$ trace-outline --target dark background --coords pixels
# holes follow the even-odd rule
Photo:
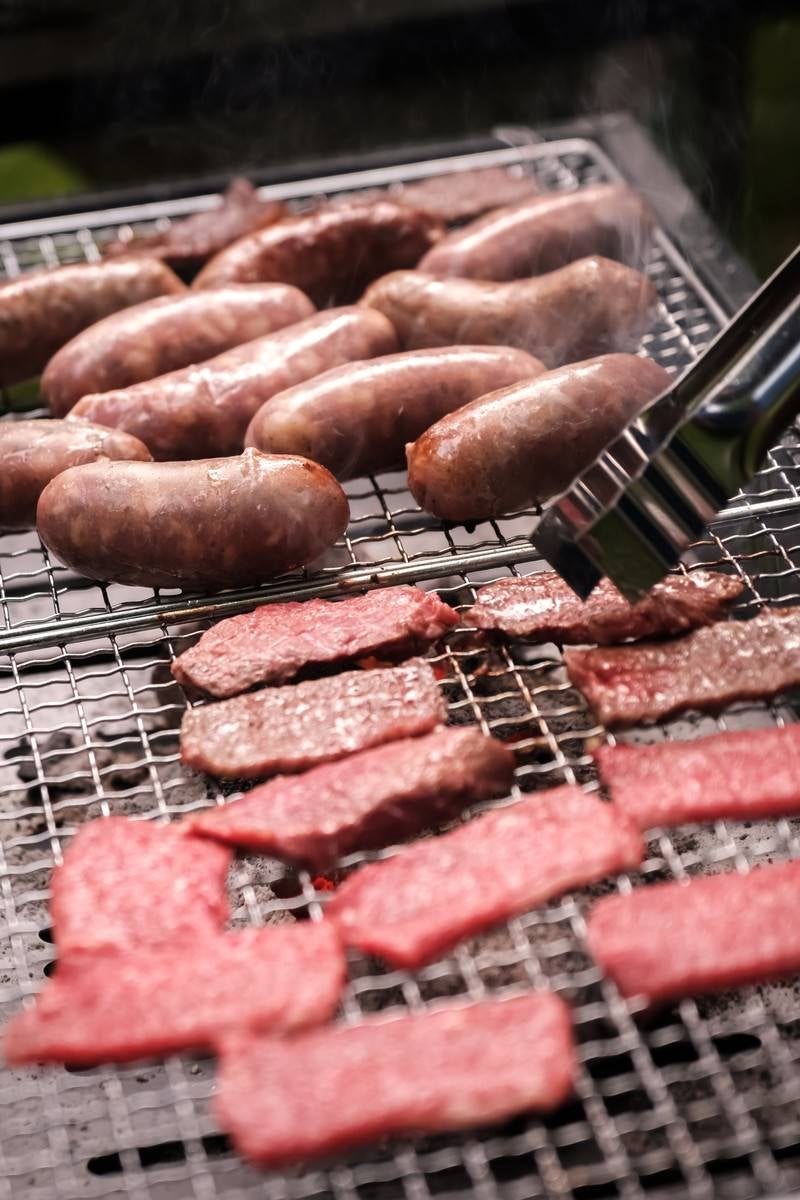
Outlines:
[[[800,4],[750,0],[369,0],[146,0],[135,4],[105,0],[0,0],[0,209],[75,193],[256,170],[315,157],[356,154],[380,148],[487,133],[494,125],[544,125],[596,112],[626,111],[642,123],[724,232],[762,276],[800,239]]]

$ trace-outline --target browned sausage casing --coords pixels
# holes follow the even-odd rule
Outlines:
[[[613,354],[569,365],[488,395],[443,418],[407,448],[409,487],[421,508],[445,520],[463,522],[479,520],[530,507],[562,492],[654,397],[670,385],[671,375],[651,360],[627,354]]]
[[[591,256],[536,278],[503,283],[464,279],[442,279],[416,271],[394,272],[375,282],[367,291],[362,301],[384,313],[395,326],[401,345],[407,348],[456,344],[462,342],[516,346],[535,354],[548,368],[611,351],[635,349],[651,322],[658,297],[652,283],[636,270],[608,259]]]
[[[313,315],[315,307],[300,290],[283,284],[235,285],[155,299],[106,317],[76,336],[50,360],[41,378],[41,389],[54,415],[64,415],[85,395],[123,388],[205,360],[238,345],[268,334]]]
[[[543,364],[523,351],[505,347],[457,346],[395,354],[369,361],[348,364],[276,395],[259,410],[247,430],[246,443],[271,452],[301,454],[321,463],[343,480],[402,464],[405,443],[416,438],[437,419],[481,395],[543,372]]]
[[[0,530],[19,530],[34,527],[36,520],[36,507],[40,494],[52,478],[71,467],[104,458],[149,461],[151,456],[144,444],[129,435],[83,421],[43,420],[0,422]]]
[[[491,280],[510,280],[552,270],[593,253],[635,264],[641,261],[653,223],[651,214],[640,196],[623,184],[600,184],[573,191],[543,194],[517,205],[499,209],[442,239],[418,264],[419,269],[434,275],[467,277]]]
[[[56,351],[84,328],[115,311],[163,295],[185,291],[184,285],[163,262],[152,258],[137,258],[96,264],[77,264],[24,275],[0,284],[0,386],[6,386],[37,375]]]
[[[348,523],[348,503],[339,485],[325,469],[302,458],[270,456],[249,448],[240,456],[187,463],[100,462],[69,469],[54,479],[44,490],[39,501],[37,526],[41,539],[60,561],[86,577],[143,586],[206,589],[253,585],[312,560],[339,537]]]
[[[230,282],[282,281],[297,286],[319,304],[345,303],[357,298],[369,282],[390,270],[413,266],[443,232],[443,222],[430,214],[386,200],[335,204],[305,215],[285,219],[268,228],[241,239],[211,259],[195,280],[193,287],[208,287]]]
[[[168,460],[238,453],[242,449],[247,425],[264,402],[279,392],[341,363],[387,353],[396,349],[396,338],[390,322],[374,309],[353,306],[324,311],[276,333],[239,346],[201,364],[193,366],[123,389],[84,397],[72,410],[72,414],[130,432],[145,442],[155,459]]]

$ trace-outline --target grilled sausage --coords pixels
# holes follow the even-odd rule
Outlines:
[[[548,368],[615,350],[634,350],[651,321],[658,298],[654,286],[643,274],[606,258],[584,258],[550,273],[524,280],[502,283],[465,279],[441,279],[416,271],[394,272],[375,282],[367,291],[362,301],[384,313],[395,327],[401,344],[408,349],[465,342],[520,347],[539,357]]]
[[[0,530],[19,530],[34,527],[36,519],[36,507],[40,494],[51,479],[70,467],[102,459],[151,460],[146,447],[134,437],[83,421],[68,422],[61,420],[23,420],[0,423]]]
[[[538,360],[518,349],[482,346],[457,346],[390,355],[367,362],[350,363],[276,395],[259,410],[247,430],[246,443],[272,452],[301,454],[323,464],[342,481],[402,464],[404,446],[442,416],[485,393],[540,373],[545,368]]]
[[[597,254],[635,264],[641,261],[652,225],[652,217],[642,198],[626,186],[619,184],[601,184],[569,192],[543,194],[520,204],[499,209],[445,237],[417,264],[420,270],[439,276],[458,276],[499,281],[520,278],[552,270],[584,256]]]
[[[478,399],[439,421],[407,448],[409,487],[421,508],[443,519],[459,522],[476,521],[529,507],[562,492],[651,400],[671,384],[669,373],[649,359],[616,353],[569,365]]]
[[[196,366],[192,366],[128,388],[84,397],[72,410],[73,414],[132,433],[143,441],[156,459],[166,460],[240,453],[248,424],[263,403],[282,390],[341,363],[387,353],[396,349],[395,331],[387,319],[375,310],[355,306],[324,311],[268,336],[254,340]]]
[[[24,275],[0,284],[0,386],[6,386],[39,374],[52,354],[87,326],[117,310],[163,295],[185,291],[184,285],[164,263],[152,258],[138,258],[97,264],[77,264]]]
[[[232,282],[282,281],[297,286],[319,304],[346,303],[357,298],[369,282],[392,269],[413,266],[443,232],[443,222],[432,215],[385,199],[367,203],[356,201],[327,206],[309,214],[290,218],[239,240],[213,258],[198,275],[193,286],[201,288]]]
[[[314,305],[300,290],[281,284],[236,285],[156,299],[112,315],[86,329],[66,345],[51,359],[41,378],[41,389],[54,415],[65,415],[82,396],[126,387],[207,359],[238,345],[269,334],[314,314]]]
[[[143,586],[209,589],[254,585],[309,561],[335,542],[347,525],[348,503],[339,485],[324,468],[301,458],[265,455],[250,448],[240,456],[186,463],[99,462],[69,469],[50,482],[39,499],[37,526],[42,540],[60,561],[86,577]]]

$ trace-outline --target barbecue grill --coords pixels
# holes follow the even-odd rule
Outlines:
[[[795,857],[800,853],[800,821],[783,820],[652,834],[642,872],[569,895],[459,947],[453,954],[411,975],[351,952],[341,1019],[352,1022],[375,1010],[422,1008],[448,995],[474,999],[549,985],[573,1005],[581,1065],[576,1098],[545,1120],[524,1117],[467,1134],[395,1141],[312,1167],[263,1176],[237,1159],[209,1114],[214,1063],[182,1057],[124,1068],[7,1070],[0,1085],[0,1200],[71,1200],[77,1198],[276,1200],[424,1200],[443,1195],[498,1200],[568,1197],[589,1200],[774,1196],[800,1185],[800,1004],[793,984],[752,987],[703,1001],[686,1000],[654,1017],[637,1013],[604,981],[583,945],[587,905],[600,891]],[[443,527],[417,510],[398,472],[347,484],[353,516],[345,539],[322,562],[262,588],[209,598],[83,581],[52,562],[34,534],[0,539],[0,876],[4,921],[0,936],[0,1017],[5,1019],[42,985],[55,957],[46,913],[49,875],[75,830],[86,820],[113,812],[168,820],[221,801],[228,789],[181,769],[176,735],[187,698],[169,676],[168,660],[189,646],[209,620],[268,600],[340,595],[357,588],[416,581],[463,609],[483,582],[541,566],[530,539],[538,517],[533,510],[468,529]],[[598,787],[589,752],[606,734],[568,683],[556,649],[517,642],[506,648],[476,649],[467,631],[456,631],[434,661],[454,723],[475,722],[513,744],[518,756],[514,794],[570,781]],[[793,429],[685,559],[683,570],[709,564],[740,577],[745,585],[735,615],[800,600],[800,439]],[[620,177],[620,169],[599,143],[583,136],[546,141],[520,129],[481,151],[264,187],[299,208],[311,198],[483,165],[534,173],[544,188],[569,188]],[[127,227],[143,230],[214,203],[204,195],[0,226],[0,261],[6,276],[38,266],[98,258],[102,244]],[[740,297],[713,291],[694,271],[666,229],[660,229],[646,266],[661,299],[657,322],[641,347],[670,370],[682,369],[707,345]],[[242,858],[230,874],[237,924],[320,919],[332,880],[256,858]],[[770,704],[737,704],[717,719],[688,716],[630,736],[651,740],[794,721],[796,706],[781,698]],[[388,851],[348,856],[339,868],[389,855]]]

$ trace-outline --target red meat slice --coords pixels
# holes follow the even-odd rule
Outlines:
[[[497,207],[515,204],[529,198],[540,190],[537,183],[532,176],[513,176],[504,168],[495,167],[471,171],[455,172],[404,184],[400,190],[389,189],[390,198],[441,217],[449,222],[461,221],[478,216]]]
[[[225,881],[232,854],[225,848],[186,837],[178,828],[124,817],[111,817],[90,822],[79,830],[52,876],[51,912],[54,935],[60,958],[82,951],[127,951],[147,947],[199,941],[222,930],[230,914]]]
[[[716,572],[696,571],[689,575],[672,575],[655,586],[644,600],[632,606],[608,580],[603,580],[584,603],[556,572],[545,572],[520,578],[504,578],[479,589],[474,607],[465,615],[465,623],[514,636],[556,642],[560,644],[593,642],[603,644],[664,634],[681,633],[722,617],[726,608],[741,594],[744,585],[739,579]]]
[[[800,724],[791,727],[724,733],[694,741],[637,747],[625,745],[603,746],[594,752],[600,775],[613,800],[642,829],[727,818],[744,820],[762,816],[800,814]]]
[[[362,868],[345,881],[326,908],[326,917],[336,922],[345,943],[379,955],[396,966],[411,968],[421,966],[463,939],[513,915],[533,908],[569,889],[639,865],[643,855],[642,839],[632,823],[612,806],[574,787],[568,786],[529,796],[516,804],[489,813],[452,832],[401,850],[394,858]]]
[[[244,178],[234,178],[226,189],[219,204],[212,208],[175,222],[165,231],[135,236],[128,240],[117,239],[105,247],[103,255],[113,257],[143,254],[159,257],[175,265],[197,266],[212,255],[246,234],[275,222],[287,213],[282,202],[261,200],[252,184]]]
[[[348,672],[323,679],[251,693],[186,711],[181,728],[181,753],[184,764],[215,775],[233,778],[256,778],[280,772],[292,773],[379,744],[427,732],[444,721],[447,707],[430,664],[420,659],[395,668]]]
[[[296,926],[269,927],[212,935],[192,946],[137,950],[136,954],[78,956],[59,964],[55,976],[47,982],[34,1007],[19,1014],[7,1027],[3,1048],[8,1063],[55,1061],[86,1066],[105,1061],[125,1061],[189,1050],[212,1051],[219,1037],[233,1030],[282,1032],[327,1020],[334,1013],[345,974],[344,956],[334,930],[329,925],[304,923]]]
[[[588,921],[588,943],[594,958],[625,996],[642,995],[648,1003],[719,990],[751,982],[778,978],[800,971],[800,922],[796,919],[800,896],[800,862],[761,867],[746,875],[736,873],[696,878],[687,884],[671,883],[643,887],[626,896],[610,896],[598,901]]]
[[[560,1105],[572,1091],[576,1065],[568,1007],[557,996],[544,993],[467,1005],[450,1004],[435,1011],[390,1019],[368,1018],[356,1026],[334,1026],[289,1038],[236,1038],[223,1046],[217,1116],[244,1157],[268,1168],[330,1154],[390,1135],[455,1130],[502,1119],[522,1111],[548,1111]]]
[[[198,643],[175,660],[171,673],[181,684],[190,685],[219,698],[234,696],[258,683],[281,683],[306,666],[375,655],[385,659],[398,659],[423,650],[459,621],[458,614],[433,595],[411,586],[398,586],[337,602],[318,599],[295,603],[265,605],[251,612],[224,620],[204,633]]]
[[[652,721],[684,709],[714,710],[738,700],[765,698],[800,684],[800,608],[774,608],[746,622],[721,622],[699,630],[673,642],[641,644],[637,646],[565,651],[564,659],[571,681],[581,690],[604,725],[631,725],[641,721]]]
[[[189,831],[324,870],[348,851],[381,847],[457,816],[468,803],[507,793],[513,778],[514,756],[504,745],[473,727],[441,728],[428,735],[361,752],[336,763],[323,765],[296,777],[281,777],[257,788],[232,804],[190,818]]]

